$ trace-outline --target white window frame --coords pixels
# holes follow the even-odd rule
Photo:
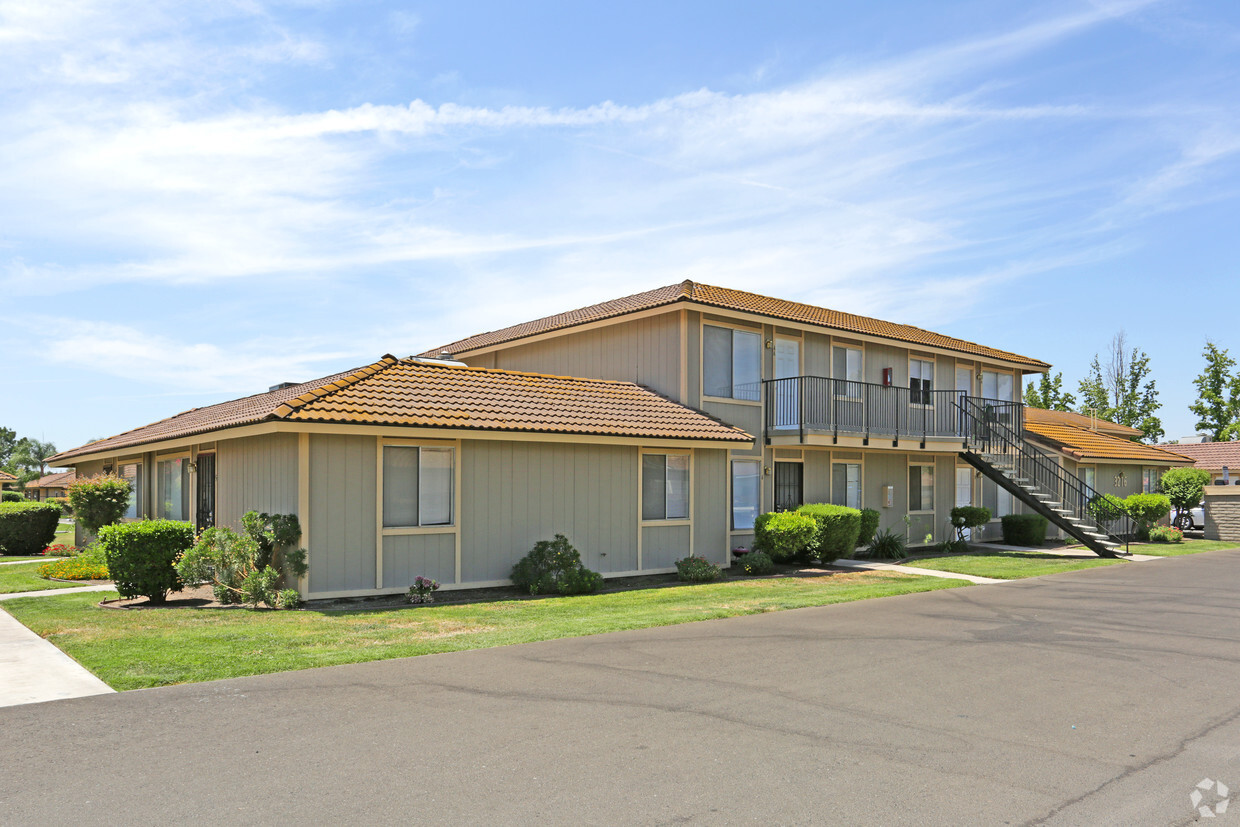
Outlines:
[[[929,508],[925,508],[925,502],[921,503],[922,508],[912,509],[912,491],[911,476],[906,473],[906,480],[908,487],[906,494],[906,513],[912,515],[933,515],[935,511],[935,500],[937,493],[937,481],[936,464],[932,462],[909,462],[908,467],[910,472],[915,468],[930,468],[931,484]],[[921,500],[921,482],[919,478],[918,493]]]
[[[763,330],[714,320],[703,319],[700,323],[699,330],[700,355],[699,390],[702,398],[743,405],[761,406],[761,384],[765,374],[765,346]],[[718,396],[706,392],[707,355],[706,350],[706,327],[711,327],[732,331],[731,358],[735,366],[736,343],[737,333],[753,335],[758,339],[758,399],[739,398],[735,396],[736,390],[735,370],[733,366],[730,396]]]
[[[153,482],[155,505],[154,514],[157,519],[168,519],[183,522],[194,522],[192,513],[180,518],[173,518],[164,513],[164,500],[160,486],[162,475],[160,467],[163,463],[172,461],[181,460],[187,463],[191,462],[191,453],[186,451],[154,456],[154,467]],[[183,479],[183,495],[186,510],[192,512],[194,503],[193,480],[193,473],[187,473]]]
[[[652,448],[641,450],[639,454],[638,471],[638,484],[639,494],[638,511],[641,526],[665,526],[690,525],[692,521],[693,507],[693,476],[694,472],[691,449]],[[645,519],[645,480],[644,475],[645,459],[647,455],[678,456],[685,457],[687,468],[686,490],[685,492],[686,516]],[[667,513],[667,467],[665,458],[664,513]]]
[[[399,536],[403,535],[457,533],[461,493],[460,441],[380,439],[378,445],[378,453],[376,489],[376,517],[380,543],[385,536]],[[420,448],[447,450],[451,451],[452,469],[449,510],[450,518],[448,523],[425,524],[402,526],[386,526],[384,514],[384,478],[386,459],[387,448],[419,449],[419,475],[421,471]],[[419,505],[419,524],[422,517]]]
[[[731,456],[729,460],[729,476],[728,523],[730,532],[737,533],[752,533],[754,529],[752,525],[745,527],[738,527],[736,520],[736,475],[735,466],[739,463],[746,463],[756,466],[757,496],[754,505],[754,521],[762,513],[763,465],[763,459],[759,457]]]

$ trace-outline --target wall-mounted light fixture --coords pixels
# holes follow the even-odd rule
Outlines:
[[[197,462],[192,460],[187,463],[188,472],[193,473],[197,472]]]
[[[763,476],[770,476],[772,473],[772,468],[769,466],[763,466]]]
[[[774,339],[765,339],[765,349],[773,349],[774,345]]]

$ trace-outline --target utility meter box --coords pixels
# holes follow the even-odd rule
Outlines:
[[[881,492],[882,504],[884,508],[890,508],[894,507],[894,485],[887,484],[881,487]]]

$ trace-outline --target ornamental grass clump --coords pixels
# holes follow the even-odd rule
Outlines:
[[[678,579],[687,582],[712,582],[723,578],[723,573],[719,567],[702,557],[694,556],[689,556],[675,561]]]
[[[884,530],[876,533],[874,537],[864,551],[863,556],[872,559],[902,559],[906,554],[907,541],[905,535],[888,530]]]
[[[581,561],[580,554],[563,534],[558,534],[551,540],[538,541],[532,550],[513,567],[510,578],[518,588],[531,594],[560,594],[567,595],[597,592],[602,588],[603,580],[601,575],[586,568]]]

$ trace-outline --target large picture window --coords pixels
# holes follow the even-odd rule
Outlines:
[[[934,465],[909,465],[909,504],[908,509],[910,513],[921,512],[934,512]]]
[[[708,396],[756,401],[760,399],[762,339],[758,333],[706,324],[703,329],[703,393]]]
[[[138,519],[140,515],[140,509],[139,505],[142,501],[142,491],[141,464],[135,463],[120,464],[119,473],[120,477],[130,482],[131,490],[124,515],[124,519]]]
[[[861,465],[857,463],[832,463],[832,482],[831,495],[833,504],[861,509]]]
[[[642,520],[677,520],[689,518],[689,456],[685,454],[642,454]]]
[[[189,475],[189,457],[179,457],[174,459],[160,460],[157,464],[157,492],[158,517],[166,519],[184,521],[189,519],[190,484]]]
[[[383,450],[383,526],[387,528],[453,525],[454,453],[453,448],[420,446],[385,446]]]
[[[761,464],[758,460],[734,460],[731,464],[732,502],[732,530],[752,530],[760,508]]]

